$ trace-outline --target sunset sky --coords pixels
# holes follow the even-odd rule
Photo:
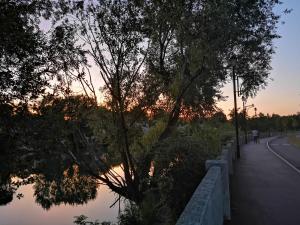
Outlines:
[[[300,111],[300,0],[283,0],[283,4],[277,9],[279,13],[285,9],[294,9],[290,14],[281,16],[285,24],[279,24],[279,33],[282,37],[274,42],[276,48],[276,52],[273,57],[272,64],[273,68],[270,75],[271,80],[269,80],[268,85],[265,89],[260,91],[256,97],[248,100],[247,105],[254,104],[257,109],[258,113],[260,112],[272,114],[273,113],[284,115],[294,114]],[[229,110],[233,108],[233,98],[232,83],[228,83],[223,89],[224,95],[229,97],[226,102],[221,102],[217,105],[223,109],[226,114],[228,114]],[[254,114],[254,110],[249,108],[249,114]],[[241,106],[243,102],[239,101],[239,106]]]
[[[264,89],[260,90],[255,98],[247,100],[247,105],[254,104],[257,109],[257,113],[264,113],[286,115],[294,114],[300,111],[300,73],[299,75],[300,67],[300,0],[283,0],[283,4],[276,8],[277,13],[281,14],[286,9],[292,9],[291,13],[287,15],[283,14],[281,20],[285,22],[278,24],[278,32],[281,37],[280,39],[275,40],[274,44],[276,48],[272,61],[272,70],[270,73],[270,78],[268,82],[268,86]],[[233,108],[233,98],[232,83],[229,83],[222,89],[224,96],[227,96],[227,100],[218,103],[218,107],[223,108],[224,113],[228,115],[231,108]],[[99,78],[98,69],[92,68],[93,79],[94,83],[97,88],[103,84]],[[254,109],[250,108],[248,112],[250,115],[254,115]],[[98,100],[103,100],[99,91],[97,92]],[[238,102],[238,107],[242,107],[242,102],[240,98]],[[74,88],[80,90],[80,85]]]

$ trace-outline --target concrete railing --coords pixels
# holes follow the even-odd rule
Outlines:
[[[236,160],[236,141],[230,141],[223,147],[220,156],[215,160],[206,160],[206,166],[207,172],[191,198],[177,222],[176,225],[223,225],[224,220],[231,220],[230,198],[229,179],[234,172],[233,165],[233,161]],[[260,138],[278,135],[277,131],[272,133],[261,133]],[[240,135],[239,141],[241,147],[245,143],[245,137]],[[252,137],[248,137],[248,140],[251,141]]]
[[[222,148],[221,155],[215,160],[206,160],[206,166],[207,172],[205,176],[200,183],[196,189],[194,193],[177,222],[176,225],[223,225],[224,220],[231,220],[230,200],[229,179],[230,175],[234,173],[233,166],[233,162],[236,158],[236,150],[235,143],[232,141]],[[240,141],[241,145],[243,142],[241,139]]]

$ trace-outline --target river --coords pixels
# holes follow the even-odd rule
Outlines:
[[[74,220],[74,216],[85,215],[91,220],[107,221],[116,222],[119,210],[118,204],[110,209],[110,207],[118,196],[107,188],[107,186],[99,184],[98,180],[84,173],[80,173],[80,167],[74,164],[65,165],[60,161],[46,160],[33,169],[27,165],[33,165],[27,161],[13,160],[0,158],[0,225],[72,225]],[[115,169],[120,170],[120,168]]]

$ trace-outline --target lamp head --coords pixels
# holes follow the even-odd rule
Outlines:
[[[247,98],[244,96],[242,96],[242,101],[245,102],[247,101]]]

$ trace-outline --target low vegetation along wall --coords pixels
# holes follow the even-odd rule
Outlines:
[[[235,143],[232,141],[223,147],[221,155],[215,160],[206,160],[206,166],[207,172],[205,176],[195,191],[192,197],[188,203],[176,224],[177,225],[223,225],[223,220],[231,220],[230,203],[229,176],[233,173],[233,162],[236,158],[236,148]]]

